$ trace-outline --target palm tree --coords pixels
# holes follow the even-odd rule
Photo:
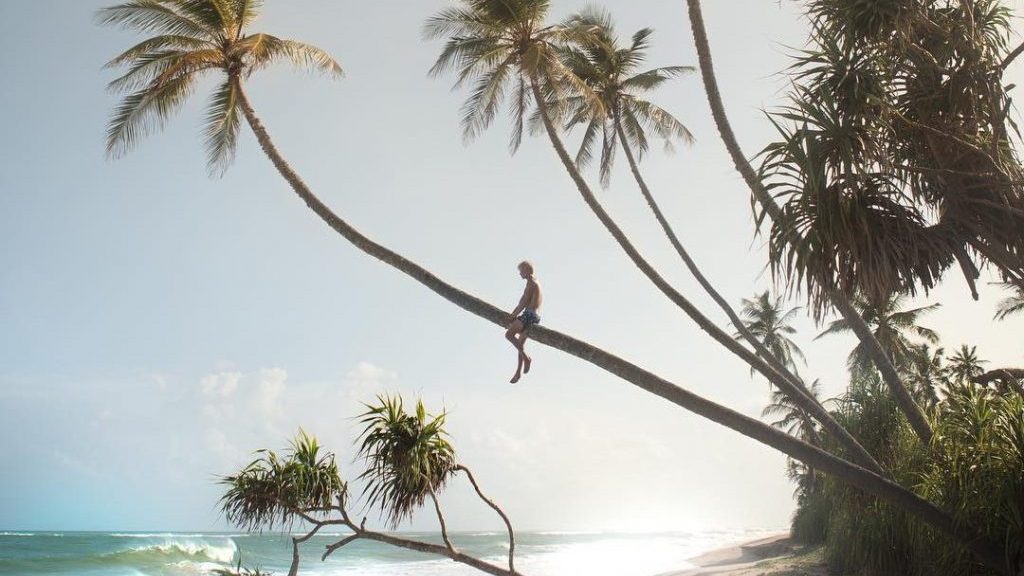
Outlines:
[[[995,319],[1000,320],[1004,320],[1011,316],[1024,312],[1024,288],[1007,282],[1001,284],[1013,293],[999,302]]]
[[[595,32],[562,49],[562,58],[568,70],[585,84],[589,93],[582,95],[568,95],[560,102],[553,103],[567,119],[565,126],[566,130],[585,125],[584,135],[576,158],[577,165],[584,167],[592,161],[599,135],[601,144],[599,168],[601,184],[607,188],[614,162],[616,149],[621,145],[638,180],[642,181],[636,166],[649,148],[649,130],[671,150],[675,141],[693,143],[693,135],[675,116],[645,98],[645,94],[660,87],[667,81],[693,71],[691,66],[670,66],[641,70],[654,30],[646,27],[634,33],[628,46],[620,46],[609,12],[590,7],[571,17],[570,22]],[[660,215],[657,205],[649,194],[644,194],[649,204]],[[592,100],[600,101],[600,106],[593,106]]]
[[[771,355],[795,373],[795,357],[806,362],[800,347],[789,337],[797,331],[790,324],[800,307],[795,307],[785,310],[782,297],[771,298],[769,291],[765,292],[750,299],[743,299],[741,311],[745,328],[758,339]]]
[[[444,542],[450,549],[454,550],[448,535],[445,521],[436,495],[454,473],[455,461],[454,449],[448,441],[444,426],[446,414],[442,412],[435,416],[428,416],[421,401],[417,402],[413,415],[405,412],[402,397],[379,396],[377,405],[366,404],[368,411],[360,417],[365,427],[360,437],[359,455],[366,461],[367,469],[359,478],[367,481],[367,506],[379,505],[393,529],[419,509],[428,497],[432,500],[439,521]]]
[[[412,413],[407,413],[401,396],[379,396],[377,404],[366,404],[368,410],[360,418],[365,427],[360,436],[361,442],[359,454],[367,464],[367,470],[359,477],[367,481],[365,492],[368,506],[378,505],[386,516],[392,528],[397,528],[400,523],[423,505],[428,496],[432,501],[441,527],[443,541],[452,554],[457,553],[449,537],[437,495],[451,477],[459,472],[465,473],[479,497],[500,516],[506,525],[509,538],[509,571],[514,572],[515,539],[511,523],[505,512],[483,493],[471,471],[456,460],[455,451],[444,428],[446,415],[444,411],[437,415],[428,415],[422,401],[418,401]]]
[[[911,346],[910,364],[906,368],[907,375],[905,379],[913,385],[913,392],[916,402],[933,409],[939,401],[937,391],[947,385],[947,370],[945,364],[944,349],[940,347],[933,349],[926,343]]]
[[[821,442],[817,427],[814,422],[800,406],[796,404],[787,396],[778,390],[773,390],[771,394],[771,402],[762,410],[761,417],[774,417],[778,419],[770,423],[772,426],[784,431],[809,443],[820,446]],[[808,388],[816,398],[820,398],[820,380],[816,379]]]
[[[773,358],[762,358],[737,342],[698,310],[688,299],[666,281],[640,253],[599,202],[561,140],[553,119],[563,117],[567,101],[579,112],[589,106],[596,117],[605,114],[604,102],[561,60],[570,41],[584,45],[600,33],[600,27],[577,16],[557,25],[546,25],[544,21],[550,7],[549,0],[462,0],[459,6],[444,10],[428,20],[423,33],[429,39],[448,38],[431,71],[432,76],[455,70],[457,87],[474,80],[474,88],[462,109],[463,137],[472,139],[493,122],[506,94],[512,92],[513,98],[510,109],[513,125],[510,147],[513,152],[520,146],[525,113],[536,105],[536,114],[559,158],[587,205],[637,267],[664,294],[714,339],[800,402],[855,454],[862,466],[881,472],[877,463],[832,417],[803,390],[800,380],[771,365]]]
[[[156,35],[142,41],[107,63],[107,67],[126,67],[127,71],[109,84],[110,91],[126,94],[112,115],[107,131],[107,152],[113,157],[119,157],[131,149],[141,137],[162,126],[186,101],[202,78],[210,73],[220,73],[223,81],[214,92],[206,111],[204,131],[210,173],[221,173],[230,165],[235,153],[241,117],[250,114],[242,82],[252,74],[278,62],[287,61],[338,77],[343,71],[332,57],[317,47],[263,33],[250,33],[247,28],[257,18],[259,2],[247,0],[130,0],[125,3],[99,10],[99,21],[105,25],[116,25]]]
[[[653,29],[645,28],[634,33],[628,48],[620,45],[609,13],[595,8],[588,8],[569,19],[575,25],[596,31],[561,49],[565,65],[590,91],[589,96],[569,95],[554,103],[554,109],[569,119],[565,123],[566,130],[586,125],[576,161],[582,168],[593,159],[597,136],[601,134],[600,173],[602,185],[607,186],[615,158],[615,151],[620,143],[643,197],[675,250],[702,287],[723,310],[743,338],[782,376],[801,387],[803,383],[792,371],[792,362],[776,362],[778,355],[765,347],[764,339],[750,332],[733,309],[708,280],[684,247],[656,201],[639,169],[639,162],[649,147],[648,128],[671,150],[674,139],[692,144],[693,138],[688,129],[670,113],[642,97],[671,79],[692,71],[691,66],[667,66],[638,72],[644,61]],[[600,108],[591,105],[592,98],[601,102]],[[539,124],[539,111],[534,117],[534,122]]]
[[[875,338],[882,346],[886,353],[899,368],[906,369],[914,360],[914,344],[911,338],[918,338],[935,345],[939,339],[938,335],[932,330],[917,324],[920,317],[938,308],[941,304],[934,304],[908,310],[902,310],[907,298],[903,295],[893,295],[881,300],[872,300],[862,296],[858,297],[853,304],[858,314],[871,329]],[[860,342],[848,356],[848,365],[851,370],[871,370],[872,361],[865,348],[864,342]],[[828,327],[817,337],[850,332],[850,324],[844,317],[831,322]]]
[[[318,441],[301,430],[287,452],[281,455],[269,450],[258,450],[259,457],[236,474],[223,477],[219,482],[228,487],[220,501],[222,513],[229,522],[249,532],[278,527],[289,529],[297,522],[312,522],[316,527],[304,536],[292,536],[293,556],[289,576],[297,576],[299,563],[299,545],[309,540],[324,524],[317,524],[334,509],[336,501],[342,508],[347,497],[347,483],[342,480],[333,453],[322,453]],[[258,570],[242,570],[240,559],[236,576],[260,576],[266,574]]]
[[[762,181],[761,177],[748,160],[736,138],[725,110],[714,67],[700,0],[686,0],[690,25],[706,95],[713,118],[724,145],[735,167],[752,193],[755,210],[759,207],[758,222],[763,222],[767,218],[774,222],[784,221],[786,216],[768,187]],[[879,370],[891,393],[918,436],[925,443],[930,442],[932,435],[931,426],[900,377],[895,366],[851,303],[851,294],[842,292],[835,288],[822,287],[816,298],[812,297],[815,313],[820,314],[831,304],[849,324],[851,329],[864,346],[864,350]]]
[[[773,417],[777,419],[769,424],[774,427],[815,446],[821,446],[822,442],[815,422],[803,408],[793,402],[791,398],[776,388],[771,394],[771,402],[763,409],[761,414],[762,418]],[[811,466],[804,465],[788,457],[787,468],[789,477],[797,483],[799,492],[814,493],[817,486],[815,469]],[[807,388],[816,399],[820,398],[820,380],[816,380]]]
[[[983,366],[988,362],[978,358],[976,351],[976,346],[961,345],[955,354],[949,358],[948,371],[950,375],[955,381],[964,385],[971,384],[977,378],[986,372]]]

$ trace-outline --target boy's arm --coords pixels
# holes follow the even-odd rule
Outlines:
[[[516,317],[526,308],[530,298],[532,288],[532,284],[528,284],[519,302],[511,314],[512,317]]]

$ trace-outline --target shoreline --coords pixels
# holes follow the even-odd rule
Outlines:
[[[696,567],[683,570],[664,573],[657,576],[828,576],[828,571],[822,557],[821,547],[807,547],[793,541],[787,531],[774,535],[714,550],[689,559]]]

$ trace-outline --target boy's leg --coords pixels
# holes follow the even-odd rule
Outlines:
[[[510,382],[515,384],[520,379],[523,367],[524,357],[522,350],[522,339],[524,327],[522,323],[516,318],[510,325],[506,333],[506,337],[517,350],[518,354],[516,371]]]
[[[519,345],[520,357],[523,367],[523,374],[529,373],[533,359],[525,353],[525,346],[528,336],[526,329],[524,329],[519,336]]]

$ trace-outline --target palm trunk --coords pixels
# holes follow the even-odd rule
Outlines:
[[[625,360],[583,341],[541,326],[533,326],[531,330],[530,339],[575,356],[698,415],[731,429],[818,469],[843,479],[852,485],[891,503],[957,540],[970,543],[971,550],[986,564],[999,570],[1002,556],[998,547],[986,541],[979,541],[939,508],[891,481],[865,469],[792,437],[761,422],[703,398]],[[247,98],[239,78],[234,78],[235,85],[243,112],[262,149],[299,198],[330,227],[360,250],[399,270],[459,307],[503,327],[510,319],[506,312],[445,282],[427,270],[393,251],[367,238],[332,211],[316,196],[281,156]],[[442,546],[420,545],[415,549],[449,556],[451,552]],[[409,548],[405,543],[386,535],[373,535],[372,539]]]
[[[514,561],[515,539],[514,532],[510,520],[503,510],[493,501],[484,495],[470,470],[466,466],[458,465],[454,469],[464,471],[478,496],[499,515],[505,524],[508,532],[509,540],[509,551],[508,562],[510,572],[514,572]]]
[[[821,423],[828,432],[848,450],[856,461],[867,468],[884,475],[884,470],[866,449],[841,425],[832,416],[809,392],[800,380],[773,355],[748,329],[729,304],[707,279],[685,249],[667,220],[642,176],[621,124],[618,109],[614,115],[615,127],[631,170],[643,196],[668,239],[693,276],[705,291],[721,308],[738,331],[753,348],[788,385],[780,387],[794,403]]]
[[[713,67],[707,35],[702,16],[700,0],[687,0],[690,21],[706,93],[715,123],[734,165],[764,210],[772,220],[777,220],[781,214],[781,209],[765,189],[739,146],[725,112]],[[859,314],[843,312],[852,308],[847,297],[833,290],[829,294],[831,302],[842,314],[865,347],[897,402],[921,440],[927,444],[932,436],[931,429],[920,408],[913,400],[890,360]]]
[[[433,487],[430,487],[430,494],[439,523],[442,537],[442,539],[448,549],[453,553],[457,553],[457,552],[449,537],[444,517],[435,491]]]
[[[765,359],[749,350],[721,329],[705,316],[684,296],[668,283],[638,251],[619,227],[601,205],[579,172],[558,135],[536,80],[531,80],[531,85],[543,123],[557,154],[576,185],[586,203],[640,271],[664,294],[681,309],[704,331],[720,344],[764,376],[768,381],[777,386],[823,420],[831,418],[823,408],[814,401],[769,364],[772,357],[769,353]],[[850,451],[854,458],[862,465],[880,474],[885,473],[872,456],[847,433],[838,431],[842,428],[837,425],[827,427],[837,429],[837,436]]]

